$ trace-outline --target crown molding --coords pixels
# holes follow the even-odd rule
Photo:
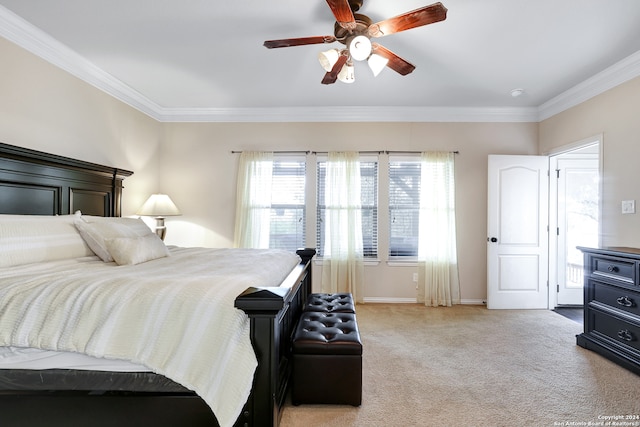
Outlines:
[[[335,107],[294,107],[272,108],[241,108],[163,109],[162,113],[158,119],[164,122],[533,122],[537,121],[538,113],[537,108],[487,108],[427,107],[387,107],[337,106]]]
[[[640,50],[590,78],[582,82],[539,106],[539,114],[538,121],[544,120],[588,100],[640,75]]]
[[[358,106],[324,107],[240,108],[167,108],[159,105],[98,67],[93,63],[4,7],[0,5],[0,35],[15,44],[160,122],[538,122],[583,102],[622,83],[640,75],[640,51],[537,107],[523,108],[480,107],[476,108],[460,107],[362,107]]]
[[[161,107],[140,93],[104,71],[85,58],[12,12],[0,5],[0,35],[10,41],[37,56],[121,101],[150,116],[155,119]]]

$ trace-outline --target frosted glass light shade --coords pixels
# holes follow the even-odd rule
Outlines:
[[[374,76],[378,76],[383,69],[384,69],[387,64],[389,60],[377,54],[372,54],[367,61],[369,67],[373,73]]]
[[[152,194],[142,206],[138,210],[135,214],[143,216],[149,216],[160,217],[181,215],[180,211],[167,194]]]
[[[328,72],[331,71],[334,65],[337,61],[339,57],[339,53],[338,49],[333,48],[318,54],[318,59],[320,63],[324,70]]]
[[[347,62],[342,68],[339,74],[338,75],[338,80],[339,80],[344,83],[353,83],[355,80],[355,70],[353,65],[351,62]]]
[[[368,37],[360,35],[353,38],[349,44],[349,52],[352,58],[357,61],[361,61],[367,59],[371,53],[372,49],[372,44]]]

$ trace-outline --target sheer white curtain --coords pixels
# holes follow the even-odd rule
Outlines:
[[[237,184],[236,219],[235,223],[234,246],[242,248],[269,248],[272,179],[273,161],[273,152],[242,152],[240,156]]]
[[[334,152],[329,154],[326,166],[325,191],[325,202],[326,212],[325,216],[322,279],[322,291],[328,293],[351,292],[356,302],[362,302],[362,287],[364,271],[363,254],[360,169],[359,162],[359,154],[352,152]]]
[[[424,152],[421,159],[421,183],[418,262],[419,266],[419,285],[418,300],[428,306],[450,306],[454,304],[460,304],[460,291],[457,262],[455,212],[454,154],[449,152]]]

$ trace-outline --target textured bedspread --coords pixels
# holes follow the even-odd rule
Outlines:
[[[0,269],[0,345],[85,353],[92,356],[130,360],[143,365],[193,390],[207,402],[223,427],[234,423],[249,395],[257,362],[250,341],[248,316],[234,307],[235,297],[249,286],[277,286],[300,260],[295,254],[276,250],[171,248],[171,256],[132,266],[117,266],[113,263],[104,263],[92,257],[19,267]]]

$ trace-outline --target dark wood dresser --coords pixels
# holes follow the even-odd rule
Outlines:
[[[577,344],[587,349],[591,350],[640,375],[640,249],[620,247],[596,248],[578,247],[584,254],[584,332],[577,336]]]

